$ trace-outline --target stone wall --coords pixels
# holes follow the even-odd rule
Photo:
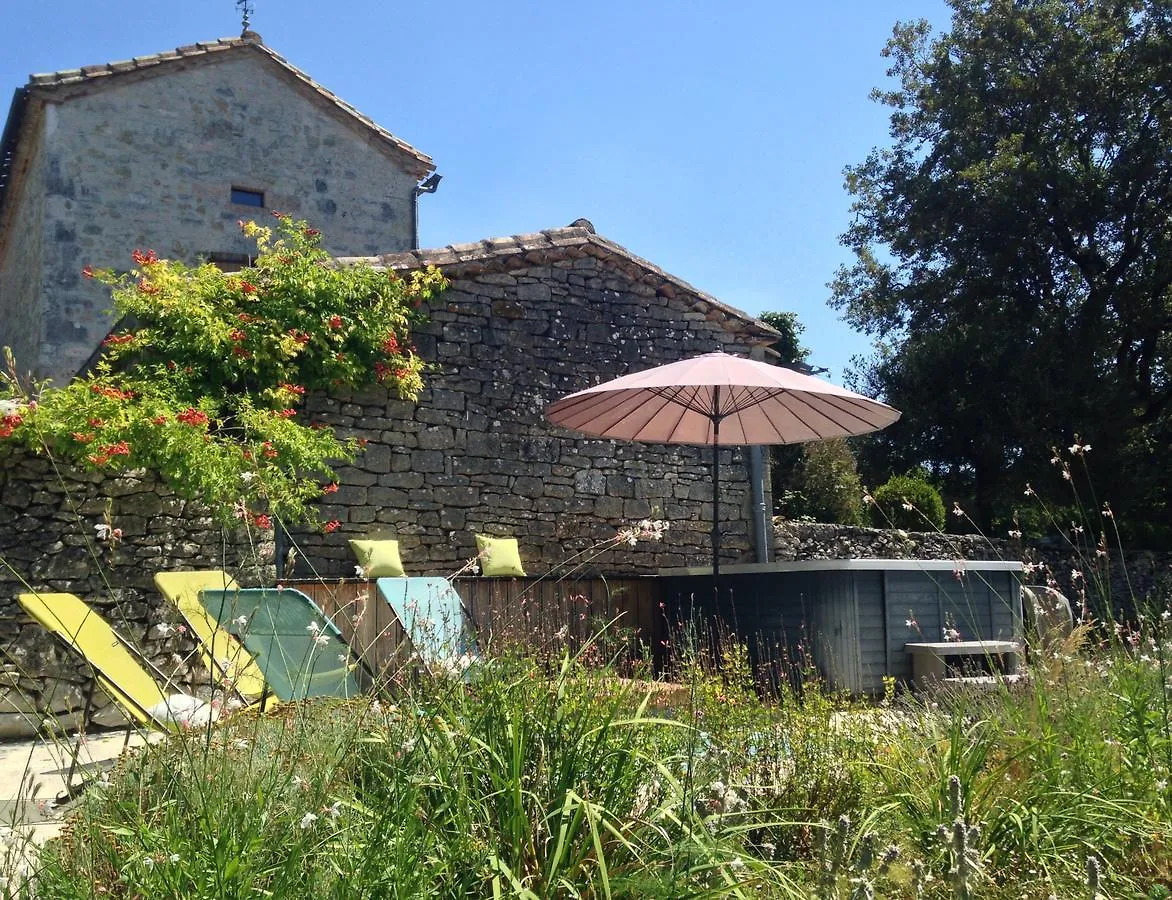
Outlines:
[[[263,52],[240,47],[207,60],[173,63],[151,72],[113,76],[104,84],[45,107],[39,164],[43,164],[43,279],[36,289],[0,294],[0,343],[20,344],[20,332],[8,329],[17,310],[39,307],[42,321],[38,356],[17,361],[62,384],[89,358],[110,327],[108,289],[80,277],[82,266],[129,268],[131,250],[150,247],[164,257],[191,262],[214,253],[250,254],[256,246],[241,236],[237,223],[241,218],[267,220],[272,209],[308,219],[322,231],[330,252],[354,255],[407,249],[414,243],[414,174],[396,162],[357,120],[308,99]],[[264,192],[265,209],[230,203],[232,186]],[[39,188],[28,180],[25,194]]]
[[[555,572],[569,558],[586,559],[588,570],[619,574],[651,574],[659,567],[704,564],[710,560],[711,456],[710,449],[584,439],[545,421],[544,407],[564,395],[630,372],[717,349],[747,353],[744,337],[695,309],[692,299],[667,296],[640,278],[638,269],[623,270],[610,250],[588,240],[568,251],[556,248],[512,260],[512,268],[491,260],[472,272],[457,268],[428,325],[417,332],[418,350],[430,366],[418,404],[390,399],[380,390],[314,400],[311,416],[370,441],[356,465],[340,470],[340,488],[322,508],[322,518],[342,521],[342,528],[331,535],[295,534],[306,556],[298,574],[353,575],[353,563],[345,539],[369,536],[397,537],[408,574],[446,574],[475,554],[474,534],[516,535],[529,573]],[[749,476],[743,451],[722,450],[722,558],[734,562],[749,552]],[[576,556],[642,518],[666,519],[672,524],[663,543],[611,550],[598,558]]]
[[[259,568],[257,561],[271,559],[271,544],[261,544],[253,554],[243,536],[225,535],[196,504],[178,498],[153,478],[128,475],[112,477],[55,466],[48,460],[8,446],[0,459],[0,598],[0,738],[32,733],[46,712],[58,717],[67,725],[76,725],[90,686],[90,674],[75,655],[27,617],[15,596],[28,589],[74,593],[92,605],[123,635],[141,647],[154,664],[187,691],[207,681],[187,641],[175,635],[162,637],[155,625],[176,620],[178,614],[166,607],[151,580],[160,569],[225,567],[247,583],[272,574]],[[95,692],[97,723],[114,725],[123,719],[100,690]],[[100,539],[95,526],[110,523],[122,531],[118,541]]]

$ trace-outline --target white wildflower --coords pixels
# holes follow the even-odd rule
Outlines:
[[[248,623],[248,617],[243,615],[233,618],[232,622],[238,627],[241,628],[245,627]]]
[[[241,473],[240,478],[245,484],[249,483],[257,477],[255,472],[246,471]]]
[[[331,820],[335,820],[341,815],[341,806],[340,801],[335,801],[333,804],[325,809],[325,813]]]
[[[107,540],[110,536],[112,532],[112,526],[105,523],[100,523],[94,526],[94,527],[98,540]]]
[[[180,854],[174,853],[168,857],[168,861],[173,864],[179,862],[181,858]]]
[[[155,629],[161,637],[165,637],[171,634],[174,629],[173,626],[168,623],[160,623],[155,626]]]
[[[309,829],[317,820],[318,816],[311,812],[306,812],[300,821],[299,826],[303,831]]]

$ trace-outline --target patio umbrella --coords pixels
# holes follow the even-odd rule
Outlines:
[[[878,430],[898,420],[900,412],[882,403],[793,370],[719,352],[714,352],[625,376],[567,396],[550,405],[544,412],[548,421],[591,436],[654,443],[713,446],[713,512],[712,535],[713,575],[719,575],[719,450],[722,445],[756,445],[800,443],[862,434]]]

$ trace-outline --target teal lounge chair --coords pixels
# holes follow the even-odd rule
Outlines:
[[[440,577],[386,577],[377,579],[376,584],[380,593],[392,608],[411,641],[416,652],[425,665],[478,655],[473,627],[466,614],[461,598],[447,579]]]
[[[199,591],[199,600],[213,620],[240,640],[255,659],[269,689],[281,700],[295,700],[313,697],[351,697],[361,692],[353,676],[354,665],[349,647],[334,624],[306,594],[293,589],[255,588]]]

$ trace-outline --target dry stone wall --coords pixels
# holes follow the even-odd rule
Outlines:
[[[298,574],[353,575],[346,538],[373,536],[397,537],[408,574],[446,574],[475,554],[475,533],[516,536],[529,573],[556,572],[570,558],[611,574],[647,574],[662,566],[702,564],[710,558],[711,450],[586,439],[544,421],[543,409],[561,396],[639,369],[718,349],[747,353],[737,336],[682,299],[671,298],[591,252],[601,252],[589,244],[579,253],[507,270],[457,274],[415,340],[430,366],[418,404],[390,398],[381,389],[311,400],[312,417],[370,441],[357,463],[338,472],[340,488],[322,508],[322,518],[342,521],[342,528],[330,535],[295,534],[304,555]],[[749,551],[749,478],[743,452],[723,450],[721,510],[724,559],[734,562]],[[590,548],[613,537],[618,529],[647,517],[671,522],[665,541],[592,555]]]
[[[197,504],[178,498],[154,478],[144,475],[107,476],[70,469],[12,447],[0,453],[0,590],[0,738],[33,733],[45,716],[57,717],[66,727],[78,724],[88,694],[94,698],[93,721],[109,726],[123,720],[101,691],[91,691],[91,673],[74,654],[27,617],[15,598],[25,590],[73,593],[87,601],[125,637],[143,649],[150,661],[172,680],[176,689],[196,690],[208,680],[196,660],[191,643],[176,633],[164,637],[155,625],[176,620],[152,584],[153,574],[162,569],[225,567],[247,583],[272,574],[258,565],[272,556],[271,544],[250,545],[241,535],[225,535]],[[101,539],[95,526],[108,524],[121,530],[121,540]]]

